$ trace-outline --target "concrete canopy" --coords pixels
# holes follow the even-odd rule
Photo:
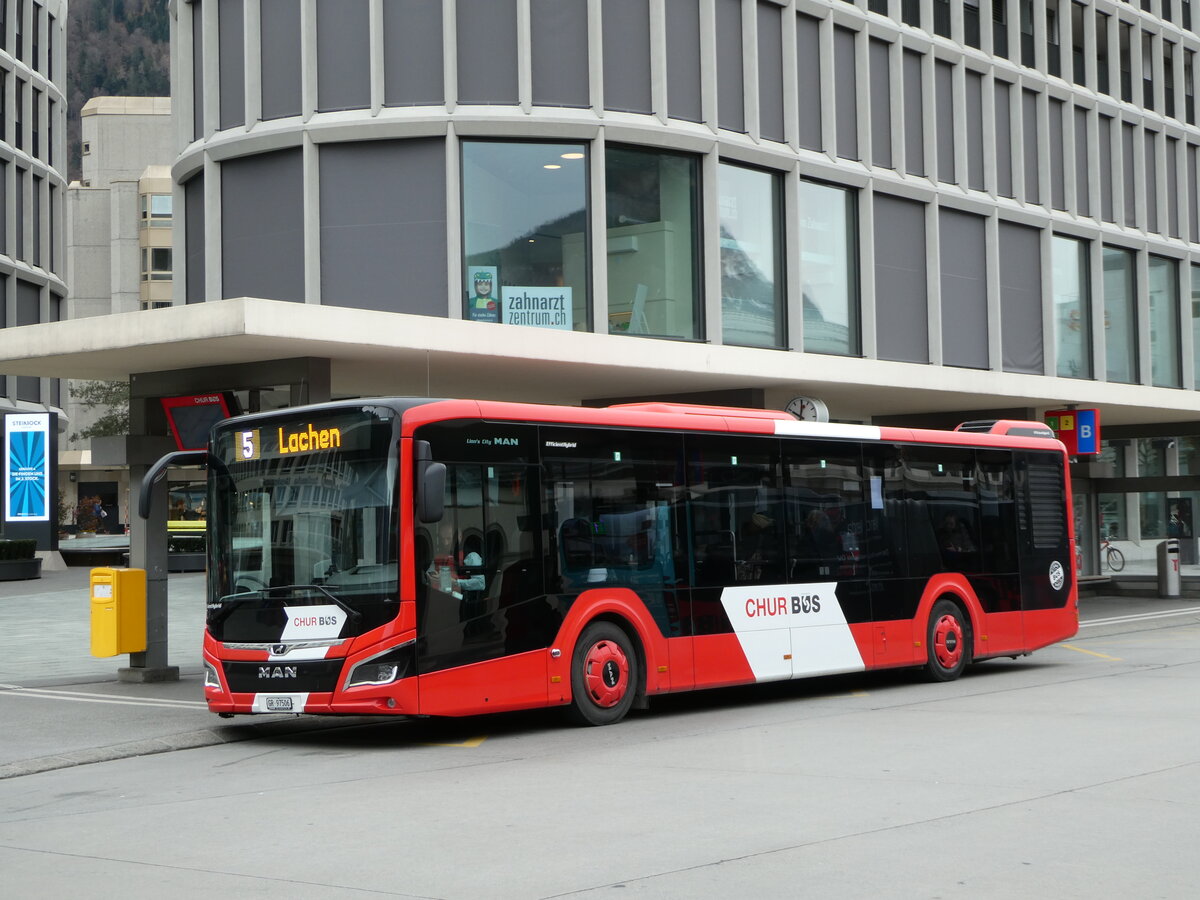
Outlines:
[[[742,347],[542,329],[251,298],[240,298],[106,316],[0,329],[0,372],[58,378],[126,380],[135,374],[309,357],[329,359],[332,396],[410,395],[575,403],[591,398],[642,396],[747,388],[765,389],[770,406],[801,393],[825,399],[834,418],[869,421],[872,416],[1019,407],[1052,408],[1070,403],[1102,409],[1106,425],[1194,420],[1200,416],[1200,393],[1070,379]]]

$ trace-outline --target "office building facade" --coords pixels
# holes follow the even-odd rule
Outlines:
[[[826,399],[835,420],[943,424],[952,416],[1039,415],[1059,404],[1100,408],[1110,438],[1102,461],[1081,469],[1080,526],[1139,539],[1165,531],[1167,497],[1200,486],[1173,481],[1182,491],[1143,492],[1122,478],[1200,475],[1196,285],[1200,289],[1200,133],[1195,126],[1195,53],[1200,47],[1190,1],[1028,0],[406,0],[196,0],[175,6],[173,76],[179,155],[175,164],[177,303],[246,296],[537,329],[534,345],[567,330],[602,335],[611,348],[640,337],[646,353],[669,353],[676,342],[705,343],[711,360],[747,360],[762,403],[780,406],[798,392]],[[904,392],[885,395],[871,388],[883,370]],[[599,384],[574,402],[600,402],[616,393]],[[485,377],[481,390],[519,395],[519,388]],[[961,393],[951,410],[932,399],[947,388]],[[476,328],[481,355],[493,337]]]
[[[66,102],[64,93],[66,4],[53,0],[0,0],[0,326],[7,327],[57,321],[65,316],[64,229]],[[0,411],[58,411],[62,404],[62,387],[56,378],[30,376],[5,376],[0,365]]]

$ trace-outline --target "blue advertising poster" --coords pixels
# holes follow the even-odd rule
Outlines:
[[[49,466],[48,453],[50,418],[49,414],[10,414],[5,416],[5,520],[9,522],[49,522]]]

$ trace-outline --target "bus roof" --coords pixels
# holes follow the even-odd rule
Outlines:
[[[802,421],[783,411],[661,402],[625,403],[602,407],[581,407],[484,400],[441,400],[415,406],[413,400],[361,401],[405,405],[404,433],[409,436],[417,425],[452,419],[485,419],[550,424],[682,430],[854,440],[944,444],[953,446],[1016,447],[1066,452],[1045,424],[1001,419],[986,431],[960,427],[954,431],[900,427]]]

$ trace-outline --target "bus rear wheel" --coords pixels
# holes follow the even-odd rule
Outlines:
[[[632,706],[639,685],[638,660],[630,640],[624,631],[610,622],[597,622],[588,626],[579,638],[573,654],[571,673],[572,695],[571,717],[580,725],[608,725],[620,721]]]
[[[927,629],[927,658],[926,671],[932,680],[940,682],[952,681],[959,677],[971,659],[971,638],[969,622],[960,607],[952,601],[943,599],[935,603],[931,612]]]

